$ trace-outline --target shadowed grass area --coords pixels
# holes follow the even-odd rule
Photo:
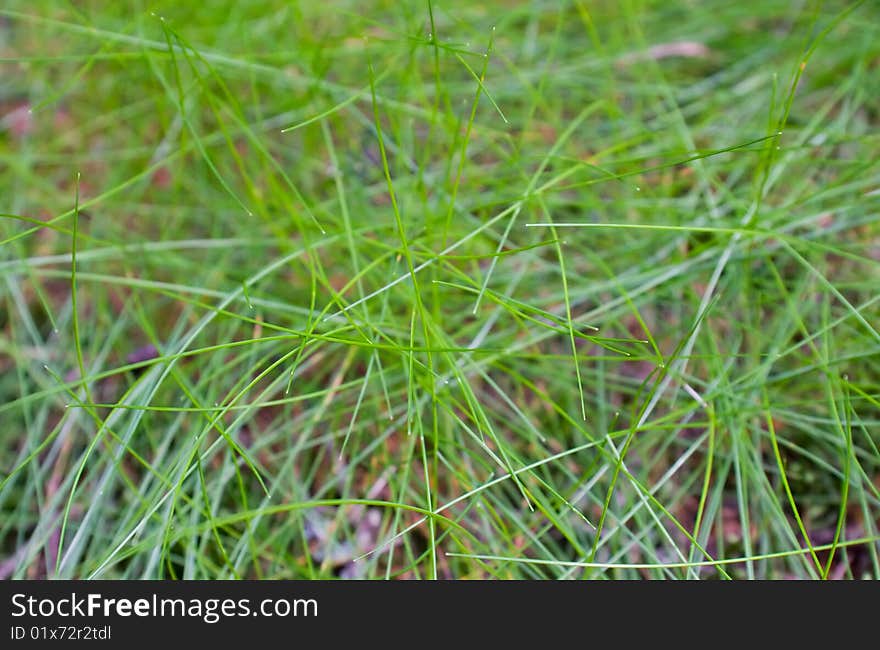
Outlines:
[[[880,13],[873,3],[496,2],[358,3],[87,3],[83,6],[12,0],[0,17],[0,578],[879,578],[880,570]]]

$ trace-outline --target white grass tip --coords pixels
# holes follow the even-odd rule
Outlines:
[[[708,404],[706,402],[699,393],[692,388],[689,384],[685,383],[684,388],[687,393],[704,408],[708,408]]]

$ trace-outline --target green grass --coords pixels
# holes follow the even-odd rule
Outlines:
[[[11,1],[0,14],[0,576],[19,578],[578,578],[663,579],[880,578],[880,12],[873,2],[761,2],[281,3],[64,3]]]

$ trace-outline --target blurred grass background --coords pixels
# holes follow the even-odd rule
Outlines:
[[[880,168],[880,13],[875,3],[813,2],[334,2],[74,3],[10,1],[0,18],[0,578],[880,578],[880,451]]]

